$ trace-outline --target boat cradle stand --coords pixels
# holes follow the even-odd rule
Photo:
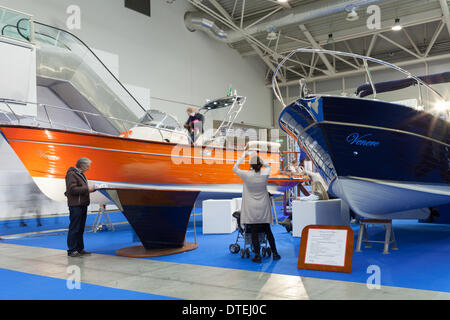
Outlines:
[[[356,252],[362,252],[361,248],[362,242],[366,242],[365,248],[370,248],[370,242],[375,243],[384,243],[384,247],[383,254],[389,254],[389,246],[392,242],[392,249],[397,250],[398,248],[396,244],[394,232],[392,226],[392,220],[370,219],[360,219],[360,228],[357,243]],[[385,236],[385,241],[379,241],[369,240],[367,230],[368,226],[372,224],[373,225],[383,225],[386,231]]]
[[[104,218],[106,223],[107,230],[115,231],[114,226],[109,216],[109,214],[106,209],[106,205],[104,204],[100,204],[96,217],[92,226],[92,230],[94,233],[100,230],[102,226],[102,218]]]

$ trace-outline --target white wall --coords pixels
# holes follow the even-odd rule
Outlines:
[[[23,0],[0,0],[0,5],[23,11],[34,15],[34,20],[67,29],[66,21],[69,16],[66,12],[67,6],[75,4],[81,8],[81,30],[70,30],[92,48],[118,55],[120,80],[125,84],[151,89],[151,108],[160,108],[175,114],[183,122],[186,118],[185,109],[188,104],[203,105],[206,100],[224,96],[230,83],[241,94],[248,97],[246,106],[238,120],[248,124],[266,127],[272,126],[272,111],[271,90],[265,87],[265,67],[255,58],[243,58],[233,49],[210,38],[202,32],[189,32],[184,26],[184,15],[186,11],[195,10],[185,1],[176,1],[171,4],[161,0],[151,1],[151,18],[126,8],[123,0],[41,0],[37,1]],[[214,119],[220,119],[220,113],[210,119],[209,124]],[[181,103],[165,102],[158,99],[176,101]]]
[[[230,84],[239,94],[247,96],[247,102],[236,122],[263,127],[272,127],[272,101],[271,90],[265,87],[265,68],[257,58],[243,58],[233,49],[210,38],[202,32],[189,33],[184,24],[184,12],[194,9],[185,1],[176,1],[170,4],[162,0],[151,1],[151,18],[124,7],[124,0],[0,0],[0,5],[25,12],[34,15],[34,20],[67,30],[66,22],[70,15],[66,12],[69,5],[78,5],[81,10],[81,30],[69,30],[102,56],[107,58],[105,62],[126,86],[139,94],[146,103],[145,107],[160,109],[173,114],[183,123],[187,118],[185,110],[189,104],[202,106],[207,100],[224,96]],[[19,185],[27,185],[31,180],[25,169],[5,141],[0,141],[0,190],[2,194],[0,201],[0,218],[19,216],[21,210],[10,210],[16,207],[17,201],[26,202],[26,198],[13,196],[22,192]],[[48,202],[45,207],[45,213],[67,212],[65,204]],[[225,111],[208,112],[205,128],[211,128],[214,120],[220,120]]]

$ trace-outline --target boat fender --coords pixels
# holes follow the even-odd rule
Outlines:
[[[129,131],[125,131],[121,132],[119,136],[122,137],[126,138],[130,136],[132,134],[132,130],[127,130]]]

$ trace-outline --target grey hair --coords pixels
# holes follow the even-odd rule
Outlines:
[[[78,159],[76,163],[76,166],[79,170],[82,166],[86,165],[90,165],[91,164],[91,160],[85,157],[81,157],[83,158]]]

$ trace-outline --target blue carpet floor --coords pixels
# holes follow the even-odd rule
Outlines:
[[[68,289],[67,280],[36,275],[20,272],[4,269],[0,269],[1,288],[0,291],[0,300],[173,300],[174,298],[163,296],[113,288],[83,283],[81,283],[78,290],[72,286],[70,287],[74,289]]]
[[[379,266],[381,273],[381,285],[450,292],[450,273],[448,269],[450,262],[450,224],[430,224],[413,221],[394,220],[393,224],[399,250],[393,251],[387,255],[382,254],[383,244],[372,244],[372,248],[364,248],[362,253],[353,252],[352,273],[340,273],[297,269],[297,262],[300,243],[300,238],[295,238],[280,225],[276,225],[272,227],[278,250],[283,259],[273,262],[271,258],[263,258],[262,264],[255,264],[249,259],[242,259],[239,254],[230,254],[229,245],[235,242],[237,233],[222,235],[203,235],[201,224],[196,224],[196,234],[199,248],[192,251],[170,256],[149,259],[172,262],[238,269],[337,280],[366,283],[370,275],[367,270],[369,266],[374,265]],[[85,241],[86,249],[95,253],[115,255],[115,250],[122,248],[139,244],[134,239],[132,230],[127,225],[119,228],[114,232],[85,233]],[[66,235],[61,233],[6,240],[1,242],[24,245],[60,249],[66,250]],[[369,231],[370,240],[383,240],[384,234],[384,227],[372,227]],[[187,241],[194,242],[194,230],[191,223],[186,236]],[[356,241],[359,226],[353,226]]]
[[[65,216],[49,216],[40,218],[41,226],[38,226],[38,221],[34,218],[27,218],[23,220],[27,226],[23,226],[20,224],[21,220],[20,219],[8,220],[0,221],[0,237],[2,236],[25,233],[36,232],[43,232],[41,231],[60,229],[68,228],[69,224],[69,215]],[[113,224],[114,223],[122,222],[127,221],[121,212],[109,212],[109,216]],[[89,226],[93,224],[96,217],[96,213],[92,213],[87,215],[86,225]],[[105,221],[103,218],[102,220],[103,224]]]

